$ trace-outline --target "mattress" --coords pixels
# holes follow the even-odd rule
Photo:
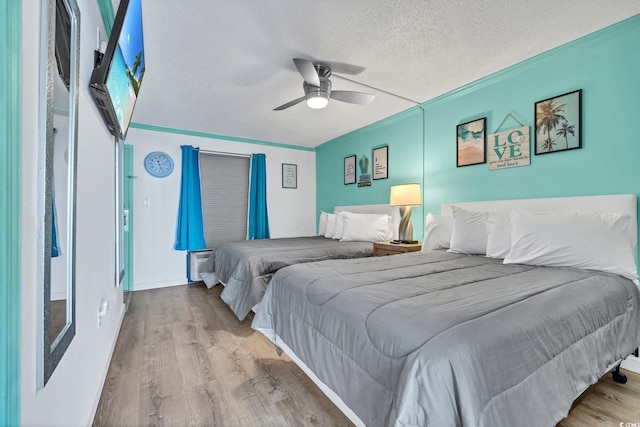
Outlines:
[[[260,302],[271,277],[281,268],[290,265],[307,262],[335,259],[369,257],[373,255],[373,244],[369,242],[343,242],[318,236],[306,237],[252,240],[225,243],[217,247],[209,257],[201,272],[201,277],[209,288],[220,282],[226,286],[220,296],[225,301],[240,320],[244,319],[254,306]]]
[[[276,335],[368,426],[552,426],[565,417],[575,398],[605,373],[610,364],[630,354],[640,343],[639,289],[629,280],[613,274],[571,269],[502,264],[501,260],[442,252],[431,252],[343,261],[329,261],[296,265],[281,269],[274,276],[251,326],[275,343]]]

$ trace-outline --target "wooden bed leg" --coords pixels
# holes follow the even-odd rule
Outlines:
[[[612,372],[612,376],[614,381],[621,384],[625,384],[627,381],[627,376],[620,372],[620,364],[615,367],[615,368]]]

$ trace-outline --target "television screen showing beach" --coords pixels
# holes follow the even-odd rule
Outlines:
[[[125,134],[130,122],[136,100],[145,71],[141,8],[140,0],[132,0],[129,4],[107,79],[107,86],[122,134]]]

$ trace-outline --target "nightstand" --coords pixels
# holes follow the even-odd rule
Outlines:
[[[374,256],[382,256],[402,254],[404,253],[420,251],[422,246],[420,243],[411,244],[407,244],[401,243],[397,244],[387,241],[385,242],[374,242]]]

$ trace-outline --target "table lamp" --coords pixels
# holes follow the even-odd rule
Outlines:
[[[411,214],[411,206],[417,206],[422,204],[420,185],[419,183],[408,183],[399,185],[391,186],[390,191],[390,206],[400,206],[401,220],[399,227],[399,239],[401,243],[417,243],[417,241],[413,240],[413,228],[410,220]]]

